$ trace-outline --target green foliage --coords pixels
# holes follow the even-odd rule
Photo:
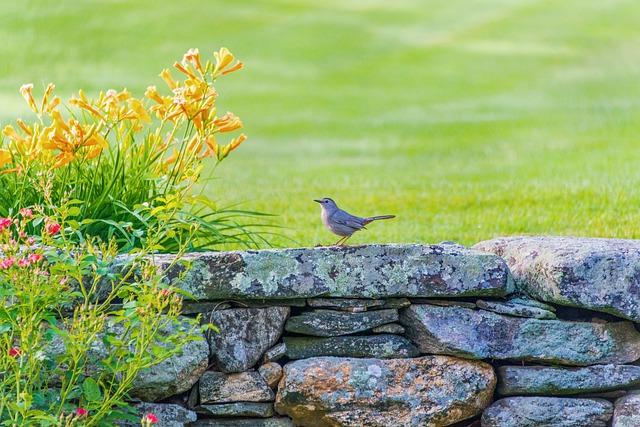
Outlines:
[[[115,242],[107,244],[94,237],[74,244],[77,222],[66,215],[76,206],[71,203],[49,213],[40,208],[21,210],[14,218],[0,218],[0,379],[0,426],[112,426],[114,421],[131,417],[126,399],[132,383],[140,371],[151,367],[180,352],[185,342],[196,339],[193,333],[199,329],[199,320],[179,317],[182,299],[180,292],[164,284],[153,263],[153,254],[158,244],[165,239],[166,228],[174,211],[161,210],[155,213],[164,219],[149,228],[140,241],[140,249],[120,260],[118,270],[112,267],[119,252]],[[31,235],[28,230],[39,223],[40,235]]]
[[[158,226],[172,230],[153,250],[176,251],[187,238],[192,242],[191,250],[210,249],[224,243],[242,243],[255,246],[253,233],[239,222],[243,216],[258,217],[258,213],[219,209],[206,196],[193,194],[194,185],[210,180],[215,167],[246,139],[243,133],[224,145],[217,143],[218,135],[242,128],[241,120],[232,113],[218,115],[216,105],[218,93],[213,85],[217,78],[244,67],[226,48],[214,53],[215,62],[201,63],[198,50],[191,49],[175,67],[183,76],[182,80],[174,78],[167,68],[160,75],[168,87],[169,95],[162,95],[155,86],[148,86],[144,98],[135,98],[126,90],[101,92],[97,99],[89,99],[82,90],[65,104],[66,113],[61,112],[62,101],[53,94],[54,84],[48,85],[41,100],[36,101],[32,93],[33,85],[23,85],[20,92],[39,119],[31,125],[17,119],[17,126],[7,125],[2,132],[5,138],[0,145],[0,216],[10,216],[23,206],[43,205],[44,195],[36,189],[46,186],[54,205],[68,205],[66,215],[76,221],[75,228],[81,239],[83,235],[99,236],[104,242],[115,238],[122,250],[137,248],[143,236]],[[203,177],[204,161],[209,158],[216,162]]]

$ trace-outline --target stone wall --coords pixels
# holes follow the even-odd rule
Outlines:
[[[140,376],[132,395],[146,402],[135,405],[141,414],[152,412],[160,418],[159,426],[454,426],[516,427],[539,426],[640,426],[640,333],[640,241],[547,237],[509,237],[478,243],[473,249],[449,243],[437,245],[381,245],[189,254],[193,267],[177,285],[197,298],[185,304],[185,315],[202,314],[203,322],[213,323],[220,329],[185,347],[182,355]],[[171,256],[160,256],[156,262],[169,281],[175,281],[182,267],[167,270]]]

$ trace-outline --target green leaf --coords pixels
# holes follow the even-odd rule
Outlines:
[[[99,402],[102,398],[102,394],[99,385],[92,377],[88,377],[84,380],[83,385],[84,395],[88,402]]]
[[[71,217],[79,215],[82,211],[80,207],[74,206],[68,209],[66,213],[67,215],[67,216]]]

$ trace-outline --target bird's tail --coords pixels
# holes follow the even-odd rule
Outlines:
[[[395,215],[380,215],[382,216],[378,216],[370,217],[365,219],[364,225],[366,225],[372,222],[373,221],[377,220],[390,219],[395,218]]]

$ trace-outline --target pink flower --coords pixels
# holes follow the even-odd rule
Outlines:
[[[9,227],[11,225],[12,221],[10,218],[0,218],[0,231],[4,229]]]
[[[24,258],[18,261],[18,265],[22,268],[27,267],[30,265],[30,261],[28,259]]]
[[[34,237],[30,237],[25,240],[25,241],[27,244],[32,245],[35,243],[35,239]]]
[[[147,424],[148,425],[153,423],[157,423],[159,421],[157,417],[153,414],[149,413],[143,417],[142,422]]]
[[[0,262],[0,268],[4,269],[8,268],[15,263],[15,256],[12,255],[12,256],[1,261]]]
[[[164,296],[165,296],[169,294],[171,292],[167,289],[163,289],[161,293],[163,297]]]
[[[54,222],[47,222],[45,225],[45,231],[51,236],[55,235],[60,229],[61,228],[60,224],[58,224]]]
[[[43,256],[40,254],[33,253],[29,255],[29,260],[31,263],[35,263],[41,260],[42,260]]]
[[[81,407],[80,406],[76,412],[76,414],[79,416],[83,416],[87,415],[88,411],[85,409]]]
[[[21,352],[20,348],[16,347],[12,348],[11,348],[9,352],[9,356],[18,358],[21,354]]]
[[[33,216],[33,212],[31,209],[27,208],[20,209],[20,214],[25,218],[32,218]]]

